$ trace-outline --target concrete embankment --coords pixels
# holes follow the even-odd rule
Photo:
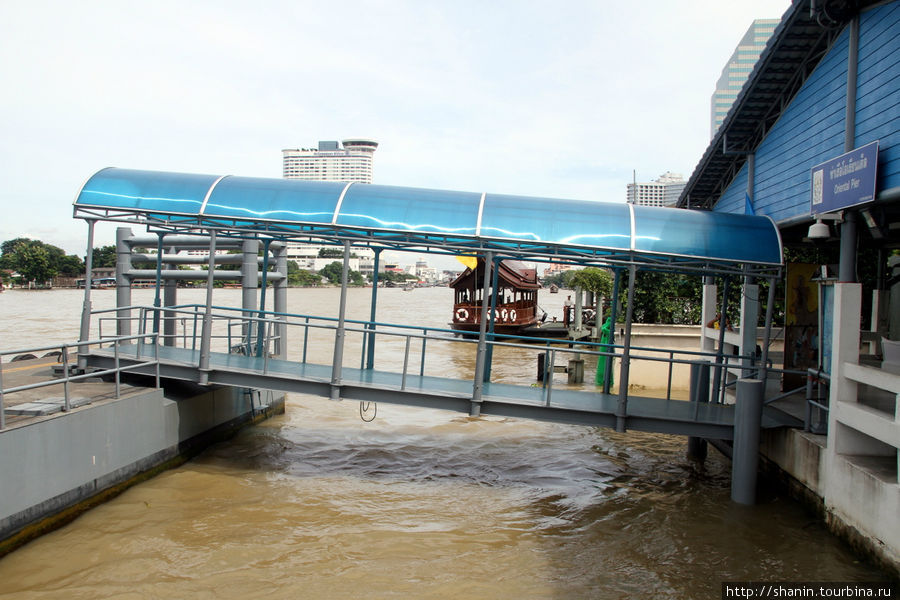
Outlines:
[[[124,386],[118,400],[109,393],[110,383],[97,383],[87,396],[83,384],[78,408],[45,416],[11,419],[0,435],[0,557],[36,537],[65,524],[93,506],[166,469],[179,465],[211,444],[231,436],[242,426],[284,411],[284,396],[232,388],[203,388],[189,384],[169,382],[160,389],[135,385]],[[7,408],[15,412],[15,403]]]

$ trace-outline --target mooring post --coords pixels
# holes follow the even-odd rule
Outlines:
[[[489,298],[488,291],[491,279],[491,270],[489,266],[493,261],[493,253],[488,251],[485,255],[481,307],[481,316],[479,324],[479,337],[477,347],[473,393],[470,409],[470,416],[476,417],[480,415],[483,390],[487,345],[486,341],[487,333],[487,322],[489,307]]]
[[[755,504],[760,433],[764,394],[764,382],[757,379],[738,379],[737,384],[737,395],[735,409],[732,472],[731,499],[736,503],[750,505]]]
[[[689,399],[694,405],[693,415],[695,420],[698,416],[701,403],[709,403],[710,365],[708,361],[698,361],[690,363],[690,376]],[[702,462],[707,457],[708,449],[708,442],[702,437],[690,436],[688,440],[687,457]]]
[[[85,265],[85,289],[82,314],[80,328],[80,341],[85,342],[90,339],[91,292],[92,282],[92,262],[94,231],[95,219],[87,219],[88,231],[87,249]],[[85,345],[80,345],[78,348],[77,368],[82,371],[86,370],[87,366],[87,357],[90,349]]]
[[[629,268],[629,279],[627,297],[625,332],[623,343],[623,354],[621,360],[620,378],[618,400],[616,411],[616,432],[625,432],[625,423],[627,415],[627,396],[629,384],[630,358],[631,335],[633,314],[635,280],[636,276],[636,266],[632,264]]]
[[[378,277],[381,248],[374,248],[373,282],[370,311],[370,321],[368,325],[369,332],[368,335],[368,342],[366,348],[367,356],[366,361],[366,370],[374,370],[375,346],[375,339],[376,335],[374,332],[376,328],[375,324],[377,303]]]
[[[214,280],[216,245],[216,230],[210,230],[206,299],[205,310],[202,321],[200,351],[199,363],[198,367],[199,375],[198,381],[200,385],[207,385],[209,381],[212,326],[212,307]]]
[[[343,351],[345,332],[345,321],[350,252],[350,242],[345,240],[341,282],[341,291],[339,305],[339,315],[337,328],[335,334],[330,399],[335,401],[340,400],[340,388],[342,371]]]

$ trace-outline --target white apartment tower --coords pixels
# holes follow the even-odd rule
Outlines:
[[[643,183],[628,183],[627,188],[627,203],[646,206],[674,206],[687,183],[681,174],[667,172],[654,181]]]
[[[378,145],[377,141],[362,139],[348,139],[342,141],[340,147],[337,141],[320,141],[317,148],[283,149],[283,177],[288,179],[372,183],[373,165],[373,156]]]
[[[711,122],[710,137],[713,138],[749,76],[776,27],[780,23],[780,19],[756,19],[752,24],[743,37],[723,69],[711,99]]]

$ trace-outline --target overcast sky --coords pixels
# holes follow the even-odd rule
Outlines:
[[[0,5],[0,241],[22,236],[40,239],[83,256],[87,226],[72,218],[71,202],[86,178],[105,166],[185,172],[281,177],[281,149],[314,146],[320,141],[360,137],[378,140],[373,181],[381,184],[621,202],[635,169],[639,181],[648,181],[669,170],[689,176],[709,143],[710,97],[723,66],[754,18],[779,18],[789,6],[788,0],[594,1],[343,0],[339,1],[78,1],[1,0]],[[98,225],[96,245],[114,243],[114,224]]]

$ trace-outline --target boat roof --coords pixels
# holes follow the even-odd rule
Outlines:
[[[514,260],[504,260],[499,262],[498,280],[507,287],[526,290],[533,289],[540,289],[541,285],[538,279],[536,268],[528,265],[523,262]],[[478,273],[483,273],[484,260],[479,258],[477,271],[468,268],[449,284],[452,288],[463,287],[470,288],[469,280],[475,277],[476,283],[481,284]]]
[[[350,240],[353,245],[461,253],[493,251],[505,257],[612,267],[636,264],[651,268],[771,276],[781,268],[782,250],[779,232],[769,217],[642,206],[620,203],[522,196],[366,184],[146,171],[108,167],[97,172],[80,189],[74,202],[74,217],[143,224],[151,231],[194,233],[211,230],[227,236],[338,243]]]

